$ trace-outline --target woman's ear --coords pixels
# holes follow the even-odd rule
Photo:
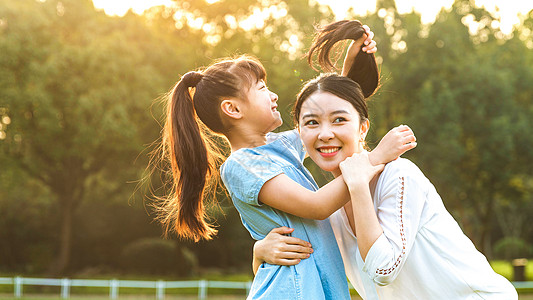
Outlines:
[[[222,112],[229,117],[233,119],[241,119],[243,116],[237,100],[231,99],[222,100],[222,101],[220,105]]]
[[[361,139],[363,140],[365,139],[367,134],[370,127],[370,123],[368,119],[361,123],[360,133],[361,135]]]

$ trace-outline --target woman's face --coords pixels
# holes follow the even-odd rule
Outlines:
[[[302,103],[299,120],[299,127],[301,138],[308,153],[312,160],[322,169],[326,171],[332,172],[334,176],[340,175],[339,163],[348,157],[363,150],[361,140],[367,133],[369,124],[367,120],[361,123],[359,114],[351,103],[339,97],[327,92],[318,91],[314,93]]]

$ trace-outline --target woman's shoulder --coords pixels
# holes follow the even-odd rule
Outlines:
[[[388,163],[385,167],[380,177],[380,181],[382,184],[400,179],[405,180],[408,178],[412,181],[416,182],[421,183],[427,180],[426,178],[418,166],[408,159],[402,158],[397,159]]]
[[[417,191],[415,194],[419,193],[426,194],[430,186],[430,182],[413,162],[407,159],[399,158],[398,159],[387,164],[379,177],[376,187],[376,194],[378,201],[382,201],[390,196],[397,197],[404,194],[404,189],[411,191]],[[410,201],[408,203],[414,203],[416,202]]]
[[[392,175],[397,174],[413,175],[421,172],[417,165],[412,162],[411,160],[404,158],[399,158],[386,164],[383,173],[384,174]]]

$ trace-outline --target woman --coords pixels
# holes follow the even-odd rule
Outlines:
[[[330,172],[336,177],[342,175],[350,193],[351,201],[331,216],[330,220],[343,260],[348,278],[359,294],[366,299],[517,299],[517,292],[507,280],[493,271],[486,259],[474,246],[445,208],[440,197],[431,183],[413,163],[406,159],[400,158],[384,166],[372,166],[364,149],[364,142],[369,126],[367,106],[359,85],[350,79],[334,74],[325,74],[307,83],[298,96],[294,111],[303,143],[310,157],[322,169]],[[255,247],[256,252],[262,253],[269,252],[260,244]],[[277,241],[276,247],[283,247],[283,242]],[[256,253],[258,260],[266,255]]]

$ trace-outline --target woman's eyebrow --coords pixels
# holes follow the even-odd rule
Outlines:
[[[343,114],[349,114],[349,112],[345,110],[337,110],[332,112],[331,111],[330,115]]]
[[[319,117],[318,114],[312,113],[302,114],[302,119],[309,118],[317,118]],[[346,110],[337,110],[332,112],[328,115],[346,114],[348,114],[350,113]]]
[[[318,116],[317,114],[309,113],[305,114],[302,116],[302,119],[309,118],[317,118]]]

